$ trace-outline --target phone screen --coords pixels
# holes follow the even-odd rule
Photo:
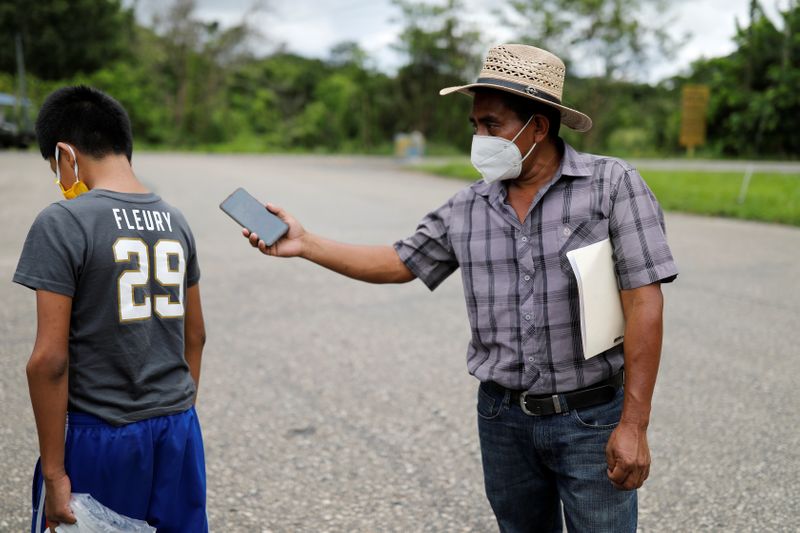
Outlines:
[[[264,205],[242,188],[238,188],[220,204],[220,208],[243,227],[254,233],[269,246],[273,244],[288,231],[288,226],[276,216],[267,210]]]

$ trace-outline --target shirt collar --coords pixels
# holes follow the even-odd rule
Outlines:
[[[560,176],[581,177],[590,177],[593,173],[593,165],[591,155],[576,151],[571,145],[559,139],[559,142],[563,142],[564,148],[564,153],[560,167]],[[504,199],[506,194],[506,188],[504,183],[500,181],[489,184],[482,180],[479,180],[472,185],[472,189],[477,194],[492,199]]]
[[[576,151],[572,146],[565,142],[564,144],[565,148],[561,167],[563,176],[582,177],[591,177],[593,174],[593,158],[588,154]]]

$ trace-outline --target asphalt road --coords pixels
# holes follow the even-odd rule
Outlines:
[[[496,531],[483,491],[474,406],[476,383],[464,368],[468,329],[459,276],[454,275],[432,295],[419,281],[403,286],[371,286],[342,278],[304,261],[267,258],[253,251],[217,205],[237,185],[289,209],[309,230],[348,242],[388,244],[411,233],[419,219],[465,184],[401,170],[388,160],[373,158],[140,154],[133,159],[138,176],[186,214],[197,239],[203,276],[201,286],[209,339],[205,352],[199,406],[206,447],[209,511],[213,532],[378,531]],[[665,287],[665,342],[650,431],[653,466],[650,479],[640,493],[641,531],[799,531],[798,500],[800,489],[800,414],[797,334],[800,324],[800,229],[674,214],[667,217],[669,238],[682,273],[675,284]],[[35,154],[0,153],[0,182],[3,204],[0,220],[0,408],[0,532],[22,532],[28,528],[31,472],[37,455],[35,433],[23,369],[35,336],[34,294],[9,282],[27,229],[40,208],[60,198],[47,165]]]

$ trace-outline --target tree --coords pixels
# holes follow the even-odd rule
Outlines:
[[[26,70],[41,79],[52,80],[68,78],[83,73],[91,73],[125,55],[134,27],[133,10],[123,8],[121,0],[54,0],[46,2],[32,2],[25,0],[7,0],[0,3],[0,71],[13,73],[16,69],[14,38],[18,32],[22,38]]]
[[[357,42],[353,41],[343,41],[334,45],[330,50],[330,57],[329,62],[335,66],[343,66],[350,65],[359,68],[365,67],[368,57],[367,53],[361,48]]]
[[[797,89],[800,85],[800,72],[796,67],[800,62],[800,9],[795,1],[786,10],[779,13],[784,28],[779,29],[764,13],[760,3],[754,0],[751,5],[750,24],[746,27],[738,25],[735,39],[738,49],[727,57],[698,61],[693,65],[692,74],[687,81],[709,84],[710,90],[708,138],[718,151],[731,155],[780,155],[796,157],[800,150],[800,94]]]
[[[173,113],[175,137],[172,142],[190,143],[200,140],[207,142],[219,142],[225,138],[225,86],[227,77],[239,62],[250,57],[248,41],[255,32],[249,22],[254,12],[263,8],[257,3],[246,13],[238,24],[223,28],[216,22],[204,22],[196,16],[197,0],[173,0],[164,11],[154,17],[152,30],[157,37],[160,50],[157,61],[152,68],[161,75],[165,86],[166,100]]]
[[[629,123],[629,110],[620,106],[629,106],[642,117],[644,108],[656,97],[657,90],[630,82],[647,78],[647,65],[658,56],[668,57],[677,49],[676,43],[667,33],[670,4],[665,0],[506,0],[506,4],[495,12],[504,24],[514,29],[516,40],[550,50],[567,64],[565,104],[578,108],[593,118],[593,128],[587,133],[576,136],[563,129],[564,136],[581,149],[592,151],[619,145],[641,145],[655,141],[650,131]],[[660,106],[653,106],[659,110],[658,121],[664,117]],[[646,115],[644,120],[652,122],[654,117]],[[622,144],[617,141],[623,138],[629,139]]]
[[[468,100],[457,95],[443,99],[438,93],[443,87],[462,84],[477,73],[483,48],[478,31],[466,25],[459,17],[466,9],[462,0],[448,0],[440,5],[423,4],[405,0],[394,0],[394,5],[401,10],[401,21],[404,27],[396,48],[407,56],[409,62],[399,70],[396,77],[397,105],[397,125],[407,131],[417,129],[434,140],[466,145],[469,135],[467,116],[469,107]]]
[[[667,0],[507,0],[506,6],[496,10],[501,22],[515,30],[517,41],[548,49],[567,63],[586,63],[599,62],[599,72],[605,79],[630,76],[641,79],[645,77],[647,62],[657,56],[670,56],[677,49],[677,41],[667,33],[669,8],[670,4]]]

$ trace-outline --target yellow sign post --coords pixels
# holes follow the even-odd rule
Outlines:
[[[687,147],[687,153],[691,158],[694,154],[694,147],[704,145],[706,141],[706,116],[709,97],[710,94],[709,87],[704,85],[685,85],[682,91],[682,112],[681,116],[680,145]]]

